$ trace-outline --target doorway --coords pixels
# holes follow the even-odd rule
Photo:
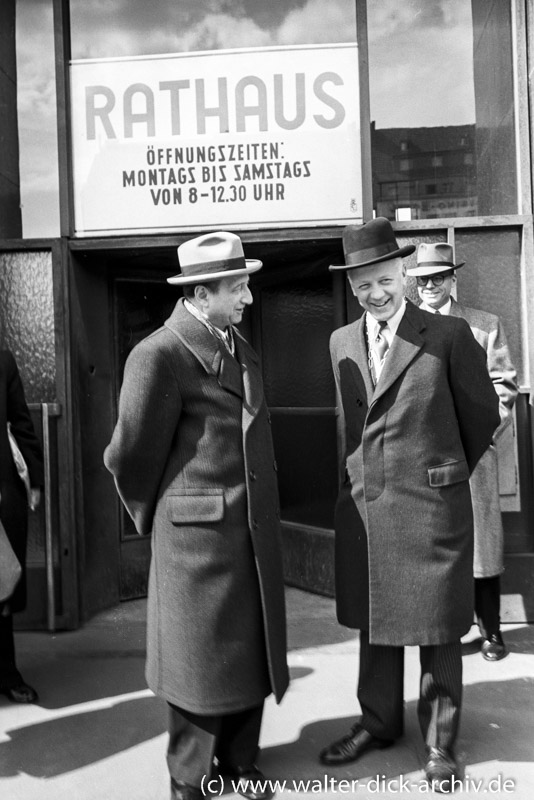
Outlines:
[[[264,268],[250,279],[254,303],[247,311],[240,328],[260,356],[266,397],[272,419],[272,429],[277,462],[284,538],[293,541],[296,530],[301,541],[310,541],[304,561],[289,546],[285,553],[286,578],[297,585],[305,585],[310,579],[309,564],[314,534],[332,535],[334,506],[337,489],[337,462],[334,382],[331,371],[328,345],[330,334],[339,324],[328,265],[342,258],[339,240],[303,240],[245,245],[246,256],[262,260]],[[162,324],[170,314],[180,295],[179,290],[166,284],[166,277],[179,271],[177,266],[163,272],[156,268],[148,252],[145,257],[136,259],[136,268],[126,267],[123,257],[108,264],[113,331],[113,406],[117,407],[125,361],[134,346]],[[138,535],[128,515],[119,503],[118,517],[119,539],[119,595],[121,600],[144,596],[146,592],[150,557],[150,537]]]

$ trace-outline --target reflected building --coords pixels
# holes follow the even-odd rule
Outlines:
[[[373,201],[375,214],[393,220],[412,220],[442,217],[462,217],[477,216],[478,210],[476,155],[476,127],[472,125],[442,127],[377,129],[372,122],[371,130]]]

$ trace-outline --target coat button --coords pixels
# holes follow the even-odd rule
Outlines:
[[[252,481],[255,481],[256,479],[256,474],[254,470],[252,469],[250,470],[249,471],[249,476]]]
[[[258,530],[259,526],[259,525],[256,519],[253,519],[252,522],[252,526],[253,530]]]
[[[276,460],[273,463],[273,468],[276,473],[278,470],[278,468]]]

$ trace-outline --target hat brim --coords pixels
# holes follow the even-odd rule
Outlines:
[[[179,285],[205,283],[224,278],[251,274],[262,268],[263,262],[256,259],[245,259],[246,263],[246,268],[242,268],[234,270],[222,270],[218,272],[202,273],[186,276],[181,275],[181,274],[167,278],[167,282],[173,285]]]
[[[415,251],[416,247],[415,245],[407,245],[381,256],[356,264],[332,265],[329,266],[329,270],[332,271],[356,269],[388,260],[409,255]]]
[[[427,275],[433,275],[447,272],[451,272],[463,266],[466,262],[461,262],[456,265],[443,264],[441,265],[418,265],[407,270],[407,275],[411,277],[415,277]]]

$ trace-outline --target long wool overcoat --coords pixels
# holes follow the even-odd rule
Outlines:
[[[474,339],[465,320],[428,314],[407,301],[406,310],[390,348],[378,384],[373,387],[368,365],[364,315],[360,320],[334,332],[331,338],[331,355],[340,404],[340,428],[345,450],[344,475],[336,508],[336,595],[338,619],[344,625],[369,631],[371,643],[382,645],[436,645],[456,640],[468,630],[473,620],[473,528],[469,476],[488,445],[499,422],[498,401],[486,367],[484,351]]]
[[[511,414],[517,394],[516,371],[511,359],[504,330],[498,316],[465,306],[452,299],[450,312],[452,316],[461,317],[467,321],[476,340],[484,349],[486,353],[488,371],[499,399],[499,410],[501,422],[494,436],[495,444],[491,444],[481,458],[471,476],[470,483],[473,507],[474,527],[474,576],[478,578],[490,577],[500,574],[504,568],[503,549],[503,530],[499,499],[499,486],[498,463],[496,444],[501,434],[511,422]]]
[[[15,359],[9,350],[0,350],[0,516],[10,542],[23,568],[22,575],[13,595],[9,599],[10,611],[15,612],[23,610],[26,604],[26,563],[28,508],[26,489],[16,470],[7,435],[7,423],[11,422],[11,428],[26,462],[32,487],[41,488],[44,481],[42,452],[40,443],[36,435],[25,398],[23,386]]]
[[[210,715],[234,712],[260,704],[272,690],[279,702],[288,684],[285,612],[276,470],[269,420],[257,358],[250,345],[235,331],[237,358],[233,358],[199,320],[192,316],[180,300],[165,325],[136,346],[128,357],[120,397],[118,422],[103,459],[115,478],[117,489],[140,534],[152,534],[152,555],[148,591],[147,680],[151,689],[169,702],[194,713]]]

